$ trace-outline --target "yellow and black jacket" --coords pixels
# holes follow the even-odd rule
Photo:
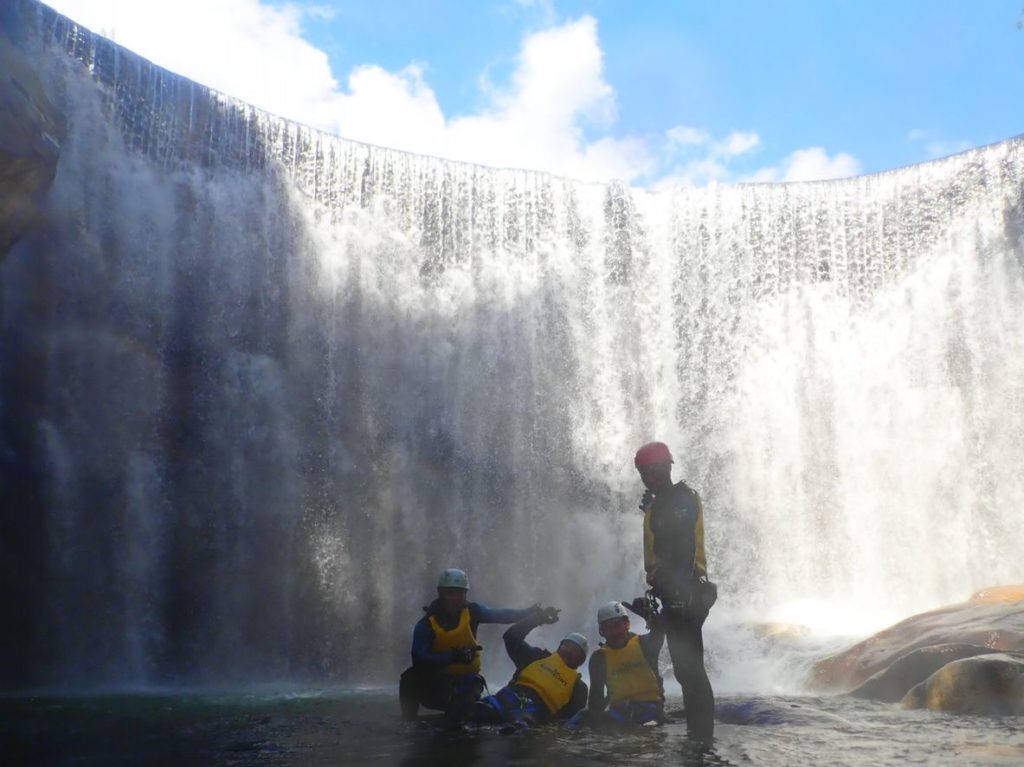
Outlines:
[[[643,506],[644,514],[644,561],[647,581],[659,597],[670,600],[688,592],[691,585],[696,579],[707,575],[704,535],[703,507],[698,493],[683,482],[678,482],[669,490],[655,496],[645,495]]]

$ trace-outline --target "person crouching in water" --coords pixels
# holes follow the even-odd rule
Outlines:
[[[557,622],[559,612],[551,608],[534,610],[532,614],[508,629],[504,635],[505,648],[517,669],[508,685],[493,695],[476,702],[471,709],[469,717],[472,721],[490,724],[511,723],[524,725],[545,723],[554,719],[568,719],[586,705],[588,690],[577,669],[584,663],[588,652],[588,641],[579,633],[570,633],[562,639],[555,653],[526,643],[526,635],[539,625]]]
[[[481,649],[477,640],[477,627],[483,623],[514,623],[534,613],[537,608],[511,609],[490,608],[480,603],[467,601],[469,583],[465,571],[447,568],[441,575],[437,587],[438,598],[424,609],[426,614],[414,627],[412,647],[412,665],[400,678],[399,693],[402,716],[406,719],[415,719],[419,706],[444,711],[446,720],[452,725],[461,721],[470,705],[479,699],[486,684],[481,674]]]
[[[589,662],[590,690],[587,710],[574,718],[572,724],[587,723],[597,726],[604,724],[639,724],[660,721],[664,718],[664,697],[662,681],[658,671],[658,658],[665,639],[665,632],[655,617],[645,610],[642,599],[637,599],[631,609],[647,619],[651,629],[648,634],[638,635],[630,631],[630,618],[627,609],[622,603],[615,601],[603,605],[598,612],[599,633],[605,640],[593,654]]]

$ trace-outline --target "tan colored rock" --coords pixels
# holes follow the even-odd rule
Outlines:
[[[1016,589],[1024,590],[1024,585],[986,589],[977,594],[998,594],[999,598],[980,598],[913,616],[884,630],[844,651],[825,658],[814,665],[809,683],[817,691],[850,692],[903,657],[919,649],[945,644],[974,645],[986,648],[989,652],[1008,651],[1024,651],[1024,601],[1012,599]]]
[[[0,36],[0,259],[20,237],[39,222],[45,195],[55,176],[63,133],[59,114],[46,95],[44,87],[21,51]]]
[[[1015,585],[999,586],[986,588],[974,593],[968,601],[977,602],[1014,604],[1012,603],[1024,603],[1024,584],[1017,584]]]
[[[924,708],[962,714],[985,715],[1004,715],[1020,713],[1024,704],[1020,698],[1021,680],[1024,676],[1024,656],[1013,656],[1006,654],[988,654],[955,661],[944,666],[925,681],[911,689],[900,703],[906,708]]]
[[[894,703],[899,701],[914,687],[927,679],[934,673],[951,662],[965,658],[992,653],[990,649],[982,646],[966,644],[942,644],[915,650],[899,658],[849,693],[853,697]]]
[[[810,629],[806,625],[799,624],[776,622],[756,622],[749,625],[755,636],[761,639],[780,640],[795,640],[806,636],[810,633]]]

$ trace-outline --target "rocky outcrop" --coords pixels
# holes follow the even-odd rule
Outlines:
[[[63,134],[59,114],[45,94],[43,86],[21,51],[0,36],[0,148],[0,259],[4,256],[18,239],[39,222],[46,193],[55,176]]]
[[[926,680],[934,673],[948,664],[962,659],[992,653],[991,649],[979,645],[963,644],[941,644],[915,650],[899,658],[849,693],[853,697],[889,702],[898,702],[906,695],[908,690]]]
[[[822,659],[813,668],[810,683],[817,690],[847,693],[855,690],[863,697],[883,696],[882,700],[898,700],[913,686],[941,667],[943,658],[955,661],[966,656],[1005,651],[1024,652],[1024,585],[1012,585],[983,590],[966,602],[913,616],[839,653]],[[901,692],[898,688],[904,684],[908,686]]]
[[[1024,654],[987,654],[955,661],[947,664],[910,690],[901,701],[902,706],[909,708],[924,708],[962,714],[987,715],[1024,715]]]

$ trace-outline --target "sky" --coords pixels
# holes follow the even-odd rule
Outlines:
[[[816,180],[871,173],[935,158],[1024,134],[1024,0],[633,0],[309,0],[47,0],[53,8],[160,65],[271,112],[353,140],[492,166],[534,169],[587,181],[621,181],[640,187]]]

